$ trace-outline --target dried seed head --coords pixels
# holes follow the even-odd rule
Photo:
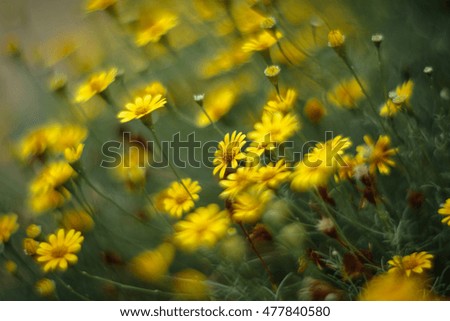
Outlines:
[[[378,33],[374,34],[373,34],[371,38],[372,41],[377,48],[380,47],[381,44],[384,38],[384,36],[382,34]]]

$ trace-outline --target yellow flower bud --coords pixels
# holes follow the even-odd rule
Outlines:
[[[337,48],[343,46],[345,41],[345,37],[341,32],[341,31],[337,29],[335,30],[331,30],[328,34],[328,46],[332,48]]]
[[[27,227],[26,231],[26,235],[30,238],[34,239],[40,235],[41,233],[41,226],[35,224],[31,224]]]
[[[27,255],[31,256],[35,254],[39,246],[39,242],[31,238],[25,238],[23,241],[23,245],[24,253]]]
[[[35,287],[35,289],[38,294],[43,297],[47,297],[52,295],[55,291],[55,282],[52,280],[45,278],[43,278],[36,282]]]

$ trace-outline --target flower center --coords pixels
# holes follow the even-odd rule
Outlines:
[[[54,248],[53,248],[51,252],[52,256],[52,257],[56,258],[60,258],[64,257],[67,253],[68,247],[64,245],[59,245]]]
[[[135,109],[135,114],[137,115],[141,115],[146,114],[148,110],[147,106],[140,106]]]

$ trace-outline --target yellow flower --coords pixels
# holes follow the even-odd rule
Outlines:
[[[220,178],[224,177],[227,169],[231,167],[233,169],[238,167],[238,161],[246,158],[245,154],[242,151],[242,147],[245,145],[246,141],[245,142],[246,135],[240,132],[234,131],[231,135],[228,133],[225,135],[224,140],[219,143],[218,148],[215,152],[214,157],[213,164],[215,167],[213,171],[214,175],[218,173]]]
[[[450,198],[446,200],[445,205],[444,203],[438,211],[439,214],[444,216],[444,217],[441,222],[450,226]]]
[[[331,30],[328,34],[328,46],[332,48],[334,48],[341,47],[345,42],[345,36],[340,32],[342,31],[335,29],[337,30]]]
[[[82,210],[75,210],[71,209],[73,210],[68,210],[64,212],[61,221],[61,225],[64,229],[69,230],[73,229],[78,231],[85,232],[92,230],[94,226],[94,222],[92,218],[89,214]]]
[[[110,84],[114,82],[118,72],[117,68],[112,68],[107,71],[98,72],[90,76],[83,84],[79,86],[75,98],[75,102],[79,103],[83,103],[88,101],[94,96],[102,92],[108,88]]]
[[[219,87],[206,94],[204,100],[203,107],[210,119],[207,117],[204,112],[200,112],[197,116],[196,124],[200,127],[206,127],[211,123],[210,118],[214,122],[218,121],[222,117],[227,114],[236,101],[237,95],[237,90],[233,87],[229,85],[223,85]]]
[[[143,15],[141,18],[141,26],[137,32],[135,41],[137,46],[141,47],[146,45],[150,43],[155,43],[159,41],[167,32],[175,27],[178,23],[178,18],[175,14],[168,12],[160,12],[149,15]]]
[[[43,190],[38,193],[32,193],[28,200],[29,205],[32,211],[38,214],[62,206],[66,201],[70,199],[71,195],[65,188],[59,188],[58,191],[53,189]]]
[[[178,222],[174,225],[175,233],[173,237],[175,243],[181,248],[187,251],[194,251],[201,247],[211,248],[223,237],[226,235],[230,222],[228,211],[221,211],[217,204],[211,204],[205,207],[201,207],[197,209],[192,213],[186,216],[184,220]]]
[[[358,166],[362,164],[361,159],[358,157],[354,157],[350,155],[347,154],[342,156],[343,161],[345,164],[345,166],[341,166],[339,167],[336,175],[335,176],[335,181],[337,182],[345,180],[351,180],[355,178],[358,178],[358,174],[360,173],[355,173]]]
[[[315,124],[319,123],[322,118],[326,115],[326,110],[324,106],[320,100],[316,98],[310,98],[306,103],[304,109],[304,113],[309,120],[313,123]]]
[[[85,8],[87,12],[90,12],[104,10],[113,5],[117,3],[117,0],[89,0]]]
[[[291,88],[289,88],[285,93],[281,93],[281,98],[277,95],[270,99],[268,101],[264,107],[264,111],[273,113],[278,112],[285,113],[283,114],[290,112],[293,108],[297,99],[297,93],[295,89]]]
[[[268,78],[274,78],[278,76],[281,71],[281,68],[277,65],[273,65],[266,67],[266,69],[264,71],[265,76]]]
[[[424,251],[420,252],[415,252],[409,255],[403,257],[399,256],[395,256],[387,262],[391,267],[388,272],[391,273],[395,273],[399,272],[406,275],[408,277],[410,277],[412,273],[419,274],[423,273],[425,269],[432,269],[432,260],[434,256]]]
[[[344,81],[335,86],[327,95],[328,101],[339,107],[350,109],[357,107],[357,103],[360,99],[364,97],[363,92],[356,79],[352,78],[352,79]]]
[[[206,282],[207,278],[204,274],[196,270],[192,269],[186,269],[176,273],[173,278],[173,290],[180,299],[195,300],[204,300],[208,298],[208,286]]]
[[[0,243],[4,243],[8,242],[12,234],[16,232],[19,227],[19,225],[17,222],[18,217],[17,215],[12,213],[7,213],[9,214],[1,215],[0,218]]]
[[[250,185],[256,182],[257,178],[257,171],[255,167],[238,167],[235,173],[230,174],[224,179],[220,180],[219,184],[225,190],[219,195],[223,198],[234,198],[238,193],[246,188]]]
[[[44,193],[48,191],[53,189],[58,190],[70,179],[76,175],[76,174],[72,167],[67,163],[63,161],[57,161],[50,163],[45,167],[44,167],[34,180],[30,183],[30,190],[33,194],[37,194]]]
[[[42,229],[41,226],[35,224],[31,224],[27,227],[26,232],[26,234],[28,237],[33,239],[37,237],[41,234]]]
[[[56,288],[55,283],[54,281],[46,278],[43,278],[36,282],[35,287],[35,289],[38,294],[39,295],[43,297],[48,297],[54,294]]]
[[[131,271],[133,275],[142,280],[148,282],[156,282],[161,280],[166,274],[173,260],[175,254],[175,250],[174,246],[168,243],[163,243],[153,250],[149,250],[142,252],[132,259],[129,265]]]
[[[433,297],[427,283],[426,279],[421,277],[408,277],[403,274],[393,273],[384,273],[374,277],[364,287],[358,298],[359,300],[370,301],[415,301],[432,300]]]
[[[266,31],[262,31],[257,35],[249,39],[243,44],[242,49],[245,52],[250,52],[267,50],[277,42],[277,38],[270,32]]]
[[[77,149],[80,144],[86,139],[88,132],[86,128],[82,126],[74,124],[62,124],[56,123],[48,126],[47,129],[50,143],[49,147],[52,152],[64,154],[67,148],[73,149]]]
[[[139,119],[145,116],[162,107],[166,104],[167,100],[159,94],[155,96],[150,95],[146,95],[142,97],[137,97],[134,102],[127,103],[125,106],[126,110],[124,110],[118,113],[117,118],[119,118],[121,123],[128,122],[134,119]]]
[[[366,145],[362,145],[357,147],[358,157],[365,162],[369,163],[369,173],[374,174],[378,168],[379,173],[387,176],[390,172],[390,167],[393,167],[397,164],[390,158],[399,152],[397,148],[390,148],[390,140],[389,136],[385,135],[380,135],[376,143],[372,140],[370,136],[366,135],[365,134],[364,139]]]
[[[388,100],[380,109],[380,116],[385,117],[392,117],[398,113],[401,109],[403,105],[408,106],[413,92],[414,84],[413,80],[408,80],[408,81],[396,87],[395,91],[392,93],[393,97]]]
[[[51,137],[49,137],[47,127],[45,126],[34,129],[21,139],[18,145],[18,149],[19,157],[22,161],[27,161],[34,157],[38,157],[43,156],[51,142]]]
[[[121,158],[121,162],[114,168],[114,172],[115,177],[124,182],[130,189],[134,189],[136,187],[141,187],[145,183],[147,172],[147,166],[150,162],[150,156],[147,150],[141,147],[137,146],[131,146],[124,151]]]
[[[78,144],[77,146],[73,147],[67,147],[64,151],[64,156],[66,161],[70,164],[76,163],[81,157],[82,154],[84,149],[85,144]]]
[[[275,144],[284,142],[296,132],[300,129],[300,123],[295,113],[289,113],[285,115],[278,112],[272,113],[264,112],[262,116],[261,122],[256,123],[254,126],[254,131],[248,133],[248,138],[263,146],[268,150],[275,148]],[[249,151],[253,151],[250,148]]]
[[[176,181],[171,184],[166,190],[162,191],[158,197],[163,207],[163,210],[172,216],[178,218],[182,216],[182,214],[187,212],[192,209],[195,205],[194,201],[196,201],[200,198],[198,194],[202,189],[198,182],[199,181],[193,181],[189,178],[182,179],[183,184]]]
[[[15,274],[17,271],[17,265],[14,261],[10,260],[7,260],[4,264],[5,269],[11,274]]]
[[[267,203],[271,200],[272,196],[272,191],[265,188],[263,188],[253,185],[236,195],[233,201],[233,208],[232,219],[237,222],[248,223],[254,223],[259,221],[266,207]]]
[[[25,238],[23,241],[23,249],[25,254],[29,256],[35,255],[39,246],[39,242],[31,238]]]
[[[48,242],[41,242],[36,252],[38,256],[37,261],[43,265],[43,270],[46,272],[57,270],[65,271],[70,263],[72,265],[77,263],[78,257],[74,254],[81,250],[81,244],[85,238],[80,233],[72,229],[66,233],[64,229],[59,229],[55,234],[51,234],[48,238]]]
[[[153,82],[148,83],[143,89],[138,91],[136,96],[141,96],[150,95],[154,96],[159,95],[164,96],[167,94],[167,90],[161,82],[157,81],[153,81]]]
[[[243,64],[249,60],[250,54],[241,50],[241,46],[235,43],[228,48],[221,50],[215,54],[212,58],[208,58],[202,65],[201,75],[206,78],[213,77],[223,72],[229,71],[233,68]]]
[[[349,148],[352,144],[349,138],[344,138],[340,135],[323,143],[318,143],[310,153],[304,155],[303,159],[296,167],[292,175],[291,188],[292,189],[298,192],[303,192],[315,187],[326,186],[329,179],[331,177],[338,167],[347,165],[343,161],[342,156],[347,148]]]
[[[262,166],[258,169],[256,178],[259,185],[273,189],[277,189],[279,186],[281,184],[287,180],[291,174],[285,163],[286,162],[282,159],[275,163],[270,163],[266,166]]]

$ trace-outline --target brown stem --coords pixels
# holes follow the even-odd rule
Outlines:
[[[260,261],[264,269],[268,275],[273,290],[276,291],[278,287],[269,268],[267,264],[256,248],[248,233],[242,223],[243,222],[239,222],[238,224],[245,235],[247,240],[249,243],[253,251],[256,255]]]

